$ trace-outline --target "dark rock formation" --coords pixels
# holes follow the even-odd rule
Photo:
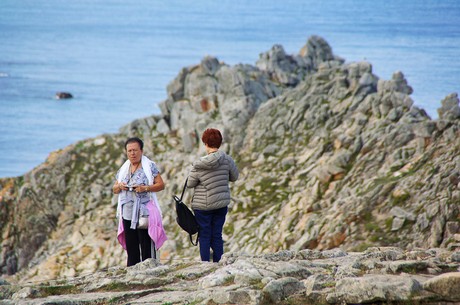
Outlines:
[[[67,92],[58,92],[55,94],[55,98],[58,99],[69,99],[73,98],[73,95],[71,93]]]

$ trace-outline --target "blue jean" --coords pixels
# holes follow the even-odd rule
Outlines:
[[[200,255],[202,261],[210,261],[210,249],[214,250],[213,251],[213,262],[219,262],[223,254],[223,242],[222,235],[223,227],[228,209],[227,207],[214,210],[194,210],[195,216],[199,226],[199,237]]]

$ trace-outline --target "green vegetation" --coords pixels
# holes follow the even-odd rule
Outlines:
[[[249,281],[249,285],[253,288],[258,290],[262,290],[265,286],[264,282],[263,284],[261,280],[262,279],[256,279],[254,278]]]
[[[15,293],[20,289],[18,286],[13,286],[7,285],[9,286],[4,285],[0,285],[0,302],[1,304],[1,300],[10,299],[13,295]]]
[[[234,275],[233,275],[226,277],[224,283],[223,282],[221,286],[229,286],[233,284],[234,284]]]
[[[43,286],[39,287],[40,292],[39,292],[38,296],[41,297],[45,297],[53,295],[57,295],[72,294],[80,293],[81,291],[77,286],[73,285],[63,285],[61,286]]]
[[[15,181],[16,186],[18,189],[24,185],[24,176],[20,176],[16,178]]]
[[[411,198],[410,194],[406,193],[404,193],[399,196],[397,196],[395,197],[392,193],[391,198],[391,206],[403,206],[406,201]]]
[[[375,245],[363,242],[364,243],[361,243],[357,246],[353,247],[352,251],[359,252],[363,252],[369,248],[374,247]]]
[[[212,111],[210,115],[211,119],[213,120],[217,120],[220,116],[219,110],[217,109],[216,109]]]
[[[260,186],[262,192],[265,191],[270,191],[277,187],[277,183],[278,181],[276,177],[270,176],[268,177],[263,177],[261,181],[256,185],[259,186]]]
[[[374,223],[368,222],[370,223],[365,223],[365,229],[368,231],[373,232],[377,232],[381,231],[381,230],[380,226],[376,223]]]
[[[326,288],[332,287],[335,287],[336,286],[336,282],[334,281],[328,281],[330,282],[326,282],[321,285]]]
[[[142,290],[158,287],[166,283],[163,282],[165,281],[159,281],[158,280],[157,285],[150,284],[148,285],[140,283],[132,283],[116,282],[112,282],[95,290],[95,292],[100,292],[121,291]]]
[[[385,222],[385,226],[387,230],[390,230],[392,226],[393,220],[394,219],[390,217],[386,219]]]

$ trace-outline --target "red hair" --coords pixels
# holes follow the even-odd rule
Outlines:
[[[222,142],[222,136],[219,130],[218,129],[208,128],[203,133],[202,138],[202,142],[211,148],[218,148],[221,146]]]

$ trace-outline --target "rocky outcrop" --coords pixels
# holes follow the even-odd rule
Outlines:
[[[214,57],[205,57],[199,65],[181,69],[179,74],[168,86],[168,99],[161,103],[162,112],[169,120],[170,130],[177,130],[177,135],[181,138],[186,151],[191,151],[200,143],[198,136],[210,123],[222,129],[232,152],[240,149],[245,138],[247,125],[258,109],[264,102],[279,95],[284,91],[295,86],[308,75],[317,71],[319,65],[324,62],[328,62],[340,64],[343,60],[333,55],[331,48],[324,39],[313,35],[299,54],[295,56],[287,55],[282,46],[276,45],[269,51],[260,55],[256,67],[240,64],[230,67],[220,62]]]
[[[242,247],[247,251],[314,248],[325,249],[346,245],[348,249],[361,249],[370,245],[396,245],[407,248],[424,247],[459,247],[458,222],[460,194],[456,176],[460,169],[460,159],[457,154],[460,149],[458,120],[439,124],[428,117],[424,111],[416,107],[408,94],[412,91],[399,71],[387,82],[372,75],[371,65],[367,63],[355,63],[347,65],[333,65],[329,64],[321,65],[318,71],[295,88],[263,104],[249,124],[246,144],[241,152],[241,162],[247,165],[242,171],[246,181],[237,191],[247,195],[248,200],[240,203],[238,209],[252,210],[253,219],[240,219],[237,226],[254,229],[232,233],[232,240],[250,241],[244,245],[240,244],[231,249]],[[267,167],[272,175],[259,175]]]
[[[390,80],[378,79],[368,62],[347,63],[332,53],[331,48],[322,38],[313,36],[297,55],[287,55],[279,45],[261,55],[255,66],[241,64],[229,66],[212,57],[206,57],[198,65],[184,68],[168,87],[168,98],[161,103],[162,114],[138,119],[121,128],[119,132],[81,141],[51,154],[47,161],[22,177],[0,180],[0,211],[1,229],[0,269],[5,279],[12,283],[22,283],[69,277],[124,265],[126,257],[115,238],[117,224],[115,220],[116,198],[111,192],[115,174],[125,159],[123,144],[127,137],[135,135],[145,139],[145,154],[155,160],[161,169],[167,188],[158,194],[169,239],[161,250],[161,263],[167,265],[179,260],[196,260],[199,255],[197,249],[189,245],[188,236],[176,226],[172,195],[179,194],[192,160],[205,153],[198,136],[209,126],[220,128],[224,132],[225,144],[222,148],[233,156],[239,167],[242,179],[231,185],[233,198],[224,231],[225,250],[232,253],[241,252],[257,255],[282,251],[323,251],[339,247],[349,253],[375,247],[396,246],[406,250],[438,248],[454,251],[460,247],[459,203],[460,199],[460,121],[458,115],[459,101],[457,95],[451,94],[442,102],[439,119],[433,121],[410,97],[412,90],[401,72],[395,72]],[[401,284],[407,293],[415,284],[404,280]],[[287,287],[298,287],[298,283],[283,278]],[[352,285],[368,286],[365,279]],[[184,200],[191,199],[189,190]]]
[[[361,253],[348,253],[338,249],[322,251],[313,250],[285,251],[270,254],[250,255],[241,252],[225,254],[220,264],[187,261],[164,265],[150,259],[132,267],[113,267],[106,270],[65,280],[44,282],[39,284],[11,285],[5,282],[0,287],[3,297],[2,304],[162,304],[347,304],[456,304],[460,304],[460,262],[451,252],[439,249],[404,251],[398,248],[371,248]]]

